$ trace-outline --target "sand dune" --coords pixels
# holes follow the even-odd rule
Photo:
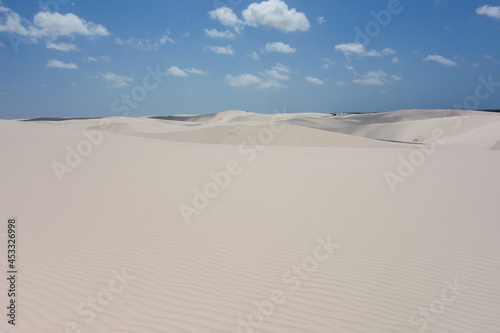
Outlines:
[[[1,270],[7,273],[7,219],[16,218],[18,266],[15,327],[7,323],[8,280],[0,280],[2,309],[0,332],[338,332],[346,333],[401,332],[500,332],[500,205],[500,114],[472,111],[432,110],[409,110],[386,113],[358,115],[291,114],[265,115],[234,110],[199,116],[182,115],[127,118],[0,120],[1,177],[0,208],[4,221],[0,236]]]

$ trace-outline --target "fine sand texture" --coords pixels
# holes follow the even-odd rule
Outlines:
[[[0,309],[0,332],[53,333],[73,332],[272,333],[487,333],[500,332],[500,113],[444,110],[406,110],[373,114],[259,114],[237,110],[197,116],[191,115],[81,119],[0,120]],[[15,297],[8,296],[11,285],[7,256],[9,219],[15,220]],[[8,323],[11,299],[15,299],[15,326]]]

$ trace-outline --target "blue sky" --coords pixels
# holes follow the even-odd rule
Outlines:
[[[0,0],[0,118],[124,116],[203,114],[235,109],[261,113],[288,112],[369,112],[416,108],[457,108],[464,104],[480,109],[500,108],[500,1],[448,0],[391,0],[385,1],[311,0],[209,0],[81,1],[59,0],[24,1]],[[483,85],[479,99],[477,87]],[[494,83],[484,87],[484,80]]]

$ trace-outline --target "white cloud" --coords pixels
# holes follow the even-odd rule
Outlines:
[[[234,55],[234,50],[232,46],[221,47],[219,46],[209,46],[205,48],[205,51],[208,50],[216,54],[226,55],[230,55],[230,56]]]
[[[129,77],[122,75],[115,74],[110,72],[105,72],[107,73],[101,74],[101,77],[106,81],[111,83],[110,87],[114,88],[127,87],[129,82],[133,82],[133,79]]]
[[[59,51],[68,52],[73,51],[77,51],[78,49],[75,44],[60,43],[48,42],[47,41],[46,47],[50,49],[54,49]]]
[[[274,68],[270,70],[265,70],[264,73],[260,73],[263,75],[267,77],[268,79],[273,80],[281,80],[281,81],[285,80],[289,80],[289,76],[281,72],[276,68]]]
[[[395,75],[388,76],[384,71],[380,70],[376,71],[371,71],[364,74],[358,79],[353,80],[353,83],[361,85],[366,85],[381,86],[387,83],[392,83],[396,81],[400,81],[404,79],[399,76]]]
[[[88,57],[83,58],[84,61],[89,62],[95,62],[102,61],[106,63],[109,63],[111,60],[112,59],[108,56],[102,56],[98,58],[90,56]]]
[[[387,75],[384,71],[380,70],[376,71],[373,71],[365,73],[360,79],[357,79],[353,80],[353,83],[363,85],[384,85],[387,81]]]
[[[500,6],[493,6],[485,5],[476,9],[476,13],[479,15],[484,15],[495,19],[499,19],[500,21]]]
[[[229,83],[230,85],[235,87],[248,86],[258,84],[260,89],[275,89],[288,88],[280,82],[284,81],[289,80],[288,74],[292,71],[288,67],[279,63],[270,69],[258,73],[263,77],[262,79],[254,75],[250,74],[244,74],[237,77],[227,74],[225,78]]]
[[[236,30],[235,31],[239,32],[242,24],[243,23],[230,8],[226,7],[220,7],[216,9],[209,12],[208,13],[209,17],[212,19],[219,21],[222,25],[234,28]]]
[[[252,85],[261,83],[261,79],[253,75],[249,74],[243,74],[237,77],[233,77],[232,75],[228,74],[225,77],[229,84],[234,87],[240,87]]]
[[[345,65],[345,68],[350,71],[355,75],[357,75],[357,72],[355,68],[354,67],[354,66],[349,65]]]
[[[276,65],[271,69],[281,72],[286,73],[290,73],[290,68],[286,66],[281,64],[282,63],[277,63],[277,65]]]
[[[317,17],[316,20],[318,24],[322,24],[326,23],[326,19],[325,18],[321,16],[322,17]]]
[[[171,66],[167,71],[168,74],[171,75],[181,77],[186,77],[189,75],[186,72],[180,69],[176,66]]]
[[[185,69],[185,72],[198,75],[205,75],[209,74],[205,71],[194,68],[188,68],[190,69]]]
[[[306,77],[305,80],[310,83],[316,85],[324,85],[324,82],[318,78],[310,77]]]
[[[110,34],[104,26],[92,22],[88,22],[71,13],[63,15],[59,13],[44,12],[40,12],[35,15],[32,23],[22,17],[14,11],[3,6],[1,11],[5,16],[0,25],[0,32],[4,32],[11,33],[33,38],[49,37],[54,40],[61,36],[72,36],[76,35],[91,36],[107,36]]]
[[[269,81],[262,82],[259,86],[259,89],[263,89],[261,90],[268,89],[282,89],[287,87],[278,81],[273,80],[269,80]]]
[[[0,47],[5,47],[3,43],[0,41]]]
[[[430,55],[423,59],[425,61],[434,61],[439,63],[442,65],[450,67],[458,65],[457,64],[457,63],[451,60],[447,59],[442,56],[438,55]]]
[[[323,64],[322,64],[321,68],[323,69],[327,69],[331,66],[335,64],[335,61],[330,60],[332,59],[327,58],[323,58],[322,61]]]
[[[389,55],[397,53],[393,50],[389,48],[385,48],[382,52],[382,55]]]
[[[338,86],[343,86],[347,85],[347,83],[343,81],[339,81],[335,84]]]
[[[285,44],[281,42],[274,42],[272,43],[267,43],[264,48],[264,52],[270,53],[271,52],[288,53],[286,54],[295,53],[296,49],[291,47],[287,44]]]
[[[400,61],[398,57],[395,57],[390,61],[394,63],[399,63]]]
[[[374,50],[366,50],[362,44],[358,43],[349,43],[345,44],[339,44],[335,46],[335,51],[341,51],[345,56],[356,55],[360,57],[381,57],[385,55],[395,54],[395,51],[389,48],[386,48],[381,52]]]
[[[249,54],[250,57],[255,60],[260,60],[260,58],[257,52],[253,50],[251,50]]]
[[[117,38],[115,40],[116,44],[123,46],[132,47],[142,51],[147,51],[158,50],[162,46],[168,42],[175,43],[168,35],[163,35],[159,37],[153,39],[145,38],[147,39],[140,38],[136,38],[132,37],[127,39]]]
[[[258,3],[253,3],[246,9],[242,12],[242,16],[246,25],[256,27],[261,25],[266,26],[273,27],[285,32],[291,32],[299,30],[301,31],[305,31],[309,30],[310,24],[305,14],[300,12],[297,12],[295,8],[289,9],[287,4],[281,0],[269,0]]]
[[[265,77],[266,81],[264,81],[259,85],[259,89],[280,89],[288,87],[279,81],[285,81],[290,79],[288,75],[290,72],[290,68],[279,63],[273,67],[269,70],[265,70],[264,72],[260,72],[259,74]]]
[[[65,63],[57,60],[51,59],[47,62],[47,67],[57,68],[70,69],[77,69],[78,67],[76,64],[72,63]]]
[[[229,30],[221,31],[214,29],[208,30],[210,29],[204,29],[205,34],[210,37],[213,38],[222,38],[233,39],[235,38],[235,34],[233,32]]]

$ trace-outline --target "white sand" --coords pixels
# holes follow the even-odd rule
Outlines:
[[[366,333],[381,332],[500,332],[500,114],[443,110],[410,110],[381,114],[352,115],[294,114],[264,115],[236,111],[199,116],[108,118],[114,128],[105,130],[101,119],[26,122],[14,120],[0,120],[0,227],[0,270],[7,272],[7,218],[17,218],[17,264],[16,327],[7,324],[8,280],[0,279],[0,332],[326,332]],[[79,162],[74,155],[67,165],[67,148],[85,153]],[[54,167],[67,167],[72,172],[55,174]],[[211,198],[194,196],[206,187]],[[220,186],[213,181],[212,175],[220,174]]]

